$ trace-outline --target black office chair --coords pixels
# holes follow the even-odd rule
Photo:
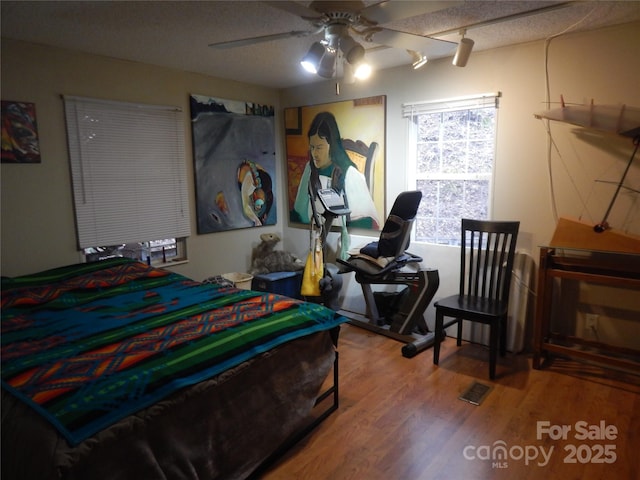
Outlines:
[[[489,221],[462,219],[460,287],[459,293],[439,300],[434,303],[436,310],[434,354],[434,365],[439,363],[440,344],[445,334],[444,330],[453,324],[458,323],[457,338],[457,346],[461,345],[463,320],[474,321],[490,325],[490,378],[495,379],[497,352],[499,347],[502,357],[506,352],[506,340],[508,308],[510,285],[519,225],[518,221]],[[454,317],[451,321],[444,323],[444,317]]]

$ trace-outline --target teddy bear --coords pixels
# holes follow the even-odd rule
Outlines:
[[[281,239],[277,233],[265,233],[260,235],[261,243],[254,248],[252,252],[250,274],[255,275],[283,271],[300,271],[304,269],[304,262],[291,253],[280,250],[274,250],[274,248]]]

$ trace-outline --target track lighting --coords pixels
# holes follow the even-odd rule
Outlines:
[[[305,70],[311,73],[317,73],[322,59],[325,54],[326,50],[325,46],[319,42],[314,42],[307,53],[300,62]]]
[[[412,59],[412,67],[416,70],[420,68],[426,64],[428,60],[426,56],[419,52],[412,50],[407,50],[407,51],[410,55]]]
[[[452,62],[454,66],[462,67],[466,66],[467,63],[474,45],[474,41],[472,39],[466,38],[464,36],[466,32],[464,29],[461,33],[462,37],[458,46]]]

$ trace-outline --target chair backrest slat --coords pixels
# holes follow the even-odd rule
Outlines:
[[[515,254],[516,242],[520,223],[516,221],[491,221],[462,219],[462,230],[460,294],[480,297],[508,302],[510,284]]]

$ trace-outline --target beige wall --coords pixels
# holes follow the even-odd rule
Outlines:
[[[185,113],[185,139],[188,179],[193,180],[192,144],[189,120],[189,94],[193,93],[228,99],[244,100],[279,106],[278,92],[271,89],[136,63],[75,53],[2,39],[2,99],[35,102],[43,163],[28,165],[2,164],[2,274],[8,276],[28,273],[80,261],[76,247],[74,218],[61,94],[74,95],[144,103],[174,105],[181,107]],[[192,235],[188,241],[189,263],[173,269],[199,280],[219,273],[247,270],[251,251],[264,231],[279,231],[278,226],[202,235],[196,234],[194,183],[190,181],[189,188],[192,218]],[[279,113],[275,120],[280,124]]]
[[[521,220],[520,251],[537,262],[538,246],[549,241],[555,226],[549,182],[547,150],[548,141],[543,123],[532,115],[545,108],[545,43],[537,42],[474,53],[465,69],[452,67],[449,59],[430,62],[425,68],[414,72],[408,66],[377,72],[367,84],[343,85],[337,98],[333,81],[280,91],[150,66],[37,46],[2,39],[2,99],[36,102],[43,162],[37,165],[2,165],[2,275],[17,275],[79,261],[75,246],[75,233],[61,94],[89,96],[128,101],[178,105],[188,112],[188,94],[193,93],[272,104],[277,107],[279,182],[286,182],[281,114],[283,107],[315,104],[374,95],[387,95],[387,210],[399,192],[406,190],[406,125],[400,113],[402,103],[502,91],[499,115],[493,213],[494,218]],[[636,52],[640,37],[639,23],[585,33],[569,34],[552,40],[549,50],[550,99],[557,101],[562,93],[567,101],[581,103],[593,99],[597,104],[625,104],[640,107],[640,59]],[[593,180],[605,176],[615,177],[632,151],[630,141],[614,136],[597,136],[586,142],[571,126],[555,123],[550,126],[559,153],[552,151],[551,162],[559,214],[597,221],[603,213],[610,194]],[[278,194],[278,226],[197,236],[194,217],[188,246],[190,262],[174,269],[195,279],[230,271],[247,271],[252,247],[258,243],[259,234],[270,230],[284,234],[280,247],[304,257],[308,242],[308,231],[288,226],[283,189]],[[427,265],[440,269],[441,283],[438,297],[456,291],[458,262],[456,249],[414,244],[411,250],[423,256]],[[612,223],[640,235],[639,209],[628,207],[633,196],[625,195],[620,207],[612,214]],[[186,130],[188,178],[193,178],[190,130]],[[522,295],[532,301],[532,278],[522,278]],[[347,277],[346,303],[359,294]],[[372,239],[353,231],[353,246]],[[196,215],[192,183],[190,187],[192,215]],[[587,210],[580,196],[589,198]],[[632,176],[638,178],[638,167],[633,167]]]

